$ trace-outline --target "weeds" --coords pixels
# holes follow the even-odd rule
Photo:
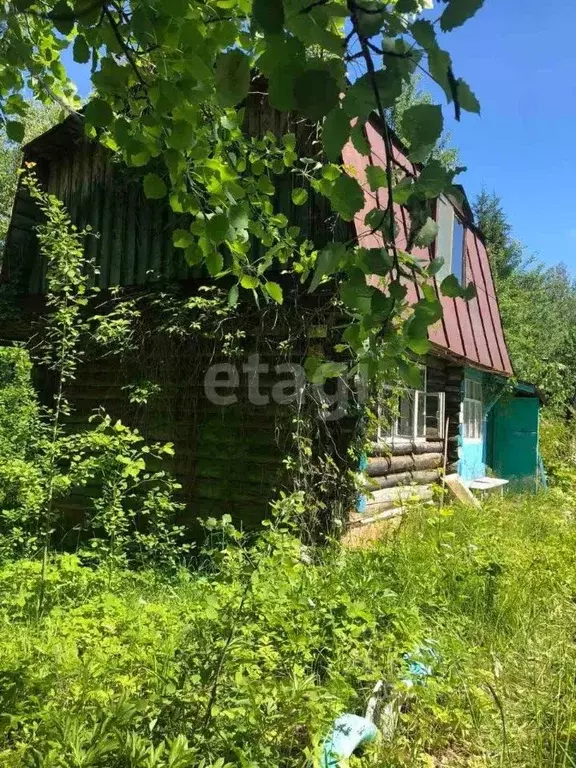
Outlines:
[[[4,766],[123,768],[162,768],[169,766],[303,766],[312,758],[331,719],[342,711],[361,712],[376,679],[402,680],[404,654],[423,646],[433,647],[436,660],[430,681],[417,690],[392,743],[375,748],[354,765],[571,766],[574,761],[576,590],[576,530],[573,518],[555,510],[544,496],[496,503],[482,510],[415,510],[395,538],[368,551],[350,552],[335,546],[315,555],[313,566],[302,562],[299,540],[277,520],[252,543],[224,522],[215,526],[214,547],[204,553],[203,567],[166,576],[166,572],[87,569],[75,555],[58,556],[48,565],[44,616],[37,620],[34,611],[40,563],[22,559],[0,569],[1,678],[0,763]]]

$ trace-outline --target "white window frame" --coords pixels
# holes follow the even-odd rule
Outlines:
[[[391,425],[382,424],[383,415],[381,405],[378,405],[378,417],[377,438],[378,442],[398,444],[407,443],[424,443],[431,439],[440,440],[444,438],[445,404],[445,392],[427,392],[427,370],[423,366],[423,389],[419,390],[406,388],[397,389],[387,386],[383,388],[384,392],[398,397],[398,405]],[[413,399],[412,431],[410,435],[398,434],[399,418],[402,410],[401,401],[403,397],[409,397]],[[427,425],[427,400],[430,396],[438,399],[438,434],[434,436],[426,435]],[[418,421],[422,402],[423,400],[424,424],[424,434],[418,434]]]
[[[482,383],[469,377],[465,377],[464,382],[464,395],[462,407],[462,436],[467,442],[480,443],[483,441],[483,406]]]
[[[466,230],[465,224],[455,210],[453,204],[442,194],[437,200],[436,207],[436,220],[439,228],[436,243],[435,257],[444,260],[443,266],[437,274],[437,280],[440,284],[445,278],[453,273],[454,237],[454,228],[456,220],[461,224],[463,229],[462,256],[462,275],[456,275],[461,285],[466,285],[466,250],[465,246]]]

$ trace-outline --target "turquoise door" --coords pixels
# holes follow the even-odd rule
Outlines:
[[[539,400],[535,398],[517,397],[495,405],[490,414],[491,418],[492,468],[497,477],[510,480],[511,486],[517,489],[535,490],[537,486],[539,423]]]

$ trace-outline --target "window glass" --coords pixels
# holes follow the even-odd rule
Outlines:
[[[437,274],[437,279],[439,283],[451,273],[454,215],[454,211],[452,206],[446,198],[440,197],[437,202],[437,222],[439,229],[436,242],[436,257],[443,259],[444,265]]]
[[[463,437],[467,439],[476,440],[482,439],[483,414],[482,401],[482,383],[466,377],[464,384],[464,396],[462,418],[463,416]]]
[[[415,397],[416,393],[411,390],[407,390],[400,395],[399,412],[397,423],[397,436],[411,438],[413,431]]]
[[[426,396],[424,392],[419,392],[416,405],[417,406],[416,415],[416,435],[414,436],[421,438],[426,437]]]
[[[454,215],[452,254],[452,272],[462,285],[464,282],[464,255],[465,251],[464,238],[464,226],[458,217]]]
[[[413,440],[430,438],[437,439],[443,437],[443,423],[445,393],[426,393],[427,383],[426,369],[422,366],[422,389],[416,390],[409,389],[395,390],[391,388],[385,387],[380,398],[379,409],[381,423],[378,429],[378,439],[398,438],[404,440]]]
[[[436,257],[443,259],[444,265],[437,275],[437,279],[440,284],[449,274],[454,274],[462,285],[465,279],[465,228],[463,222],[458,218],[450,201],[443,197],[437,199],[437,213],[436,218],[439,229],[436,242]]]

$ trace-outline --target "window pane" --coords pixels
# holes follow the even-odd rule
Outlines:
[[[464,281],[464,227],[461,221],[455,215],[454,219],[452,251],[452,272],[462,285]]]
[[[426,437],[426,395],[422,392],[416,393],[417,405],[417,416],[416,437]]]
[[[480,401],[476,403],[477,414],[476,421],[477,439],[482,439],[482,405]]]
[[[444,393],[426,394],[426,400],[425,419],[426,427],[425,436],[429,439],[438,439],[443,437],[444,417]]]
[[[439,230],[436,242],[436,257],[443,259],[444,265],[437,275],[437,280],[439,283],[452,272],[452,249],[453,239],[454,211],[452,206],[447,199],[440,197],[437,201],[437,222]]]
[[[397,424],[397,434],[402,437],[413,438],[414,412],[414,392],[407,391],[401,395],[400,400],[399,414]]]

